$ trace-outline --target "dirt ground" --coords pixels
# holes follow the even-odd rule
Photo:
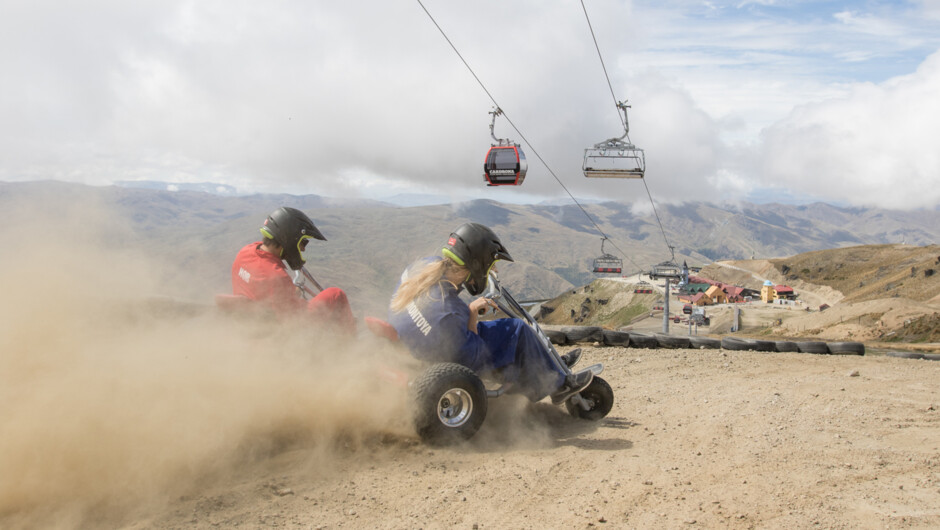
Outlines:
[[[757,527],[800,528],[935,528],[940,526],[940,394],[940,364],[885,357],[842,357],[703,351],[592,349],[585,362],[604,361],[618,402],[609,417],[597,424],[573,420],[559,408],[540,403],[519,413],[520,403],[499,403],[484,429],[465,447],[434,450],[405,437],[380,437],[341,452],[327,473],[308,467],[309,449],[298,448],[254,465],[227,481],[171,506],[171,511],[131,526],[208,528],[234,526],[429,528],[564,528],[597,527],[674,528],[684,526],[748,528]]]
[[[223,466],[201,468],[199,459],[189,462],[189,480],[161,485],[158,494],[113,506],[113,499],[99,498],[81,514],[49,519],[41,495],[32,509],[7,514],[0,525],[9,528],[23,526],[154,528],[680,528],[938,528],[940,520],[940,363],[879,356],[858,357],[704,350],[587,348],[583,363],[605,362],[604,378],[612,385],[617,400],[608,418],[595,423],[573,419],[560,407],[503,397],[493,401],[486,423],[471,443],[455,448],[426,447],[400,426],[366,432],[355,429],[324,439],[294,431],[290,437],[262,431],[255,435],[279,441],[265,450],[232,455]],[[135,498],[133,483],[107,494]],[[361,395],[360,406],[371,407],[370,395]]]
[[[43,278],[43,282],[9,282],[0,305],[0,529],[424,528],[939,528],[940,520],[940,362],[872,355],[863,357],[704,350],[586,348],[582,366],[602,362],[616,398],[612,412],[598,423],[575,420],[559,407],[504,396],[493,400],[484,426],[468,444],[440,449],[420,443],[409,426],[407,393],[383,367],[398,366],[394,351],[363,334],[354,341],[331,337],[305,326],[277,326],[267,319],[155,311],[136,302],[151,291],[138,277],[148,264],[119,254],[104,271],[99,255],[74,249],[68,270],[36,270],[36,263],[56,263],[57,247],[32,254],[35,260],[0,263],[0,273],[9,278]]]

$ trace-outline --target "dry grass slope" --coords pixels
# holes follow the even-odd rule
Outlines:
[[[868,245],[810,252],[787,258],[769,260],[787,280],[803,280],[817,285],[828,286],[843,293],[845,297],[844,302],[857,302],[892,297],[901,297],[923,302],[931,300],[940,295],[940,245],[917,247],[905,245]]]
[[[616,329],[627,325],[637,317],[648,313],[654,301],[662,297],[657,294],[636,294],[632,283],[606,279],[598,279],[585,286],[570,290],[543,305],[541,322],[550,325],[571,325],[600,326],[610,329]]]
[[[765,280],[794,287],[802,303],[792,309],[756,302],[740,306],[742,318],[740,334],[745,335],[809,340],[885,342],[887,347],[897,347],[897,343],[936,345],[940,340],[940,246],[869,245],[810,252],[780,259],[719,262],[706,266],[698,276],[735,285],[759,289]],[[613,329],[637,323],[634,319],[648,313],[661,294],[633,295],[633,283],[602,279],[572,290],[544,304],[554,310],[541,318],[544,324],[600,326]],[[708,333],[719,334],[730,331],[731,307],[713,306],[706,311],[713,317]],[[640,323],[640,327],[658,326],[660,318]],[[678,301],[673,297],[671,314],[679,311]],[[820,313],[822,303],[832,307]]]

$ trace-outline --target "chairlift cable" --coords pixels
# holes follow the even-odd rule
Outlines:
[[[583,0],[581,0],[581,3],[592,38],[593,41],[600,60],[601,65],[613,100],[616,107],[620,104],[614,92],[606,66],[600,51],[598,43]],[[618,110],[618,117],[625,129],[627,125],[624,117],[622,117]]]
[[[574,196],[539,153],[516,126],[507,113],[499,104],[455,46],[425,6],[421,0],[417,0],[418,3],[448,43],[495,106],[500,109],[502,114],[524,143],[528,146],[529,150],[545,167],[548,171],[601,235],[605,238],[623,255],[640,271],[645,270],[637,264],[621,249],[612,241],[610,241],[606,234],[578,200]]]
[[[614,102],[618,109],[618,117],[626,130],[627,128],[626,115],[621,116],[619,109],[620,104],[614,92],[610,78],[597,41],[596,36],[583,0],[581,0],[582,9],[584,13],[604,74],[609,89]],[[653,211],[667,247],[670,249],[674,248],[670,243],[667,237],[662,223],[649,189],[646,179],[644,177],[643,182],[652,207]],[[628,129],[626,138],[629,140]]]
[[[509,124],[522,140],[529,147],[529,151],[535,155],[549,173],[575,204],[587,218],[602,237],[608,240],[613,247],[630,261],[639,273],[645,269],[639,266],[632,258],[612,241],[583,206],[556,174],[531,143],[519,129],[506,112],[499,104],[477,75],[470,66],[470,65],[447,35],[428,10],[420,0],[417,0],[418,4],[444,38],[460,59],[470,72],[473,77],[493,103],[501,112]],[[655,212],[655,205],[653,209]]]
[[[646,179],[643,179],[644,185],[651,203],[652,208],[665,241],[666,245],[670,250],[674,248],[670,243],[666,235],[665,231],[649,189]],[[673,260],[674,258],[674,251],[673,253]]]

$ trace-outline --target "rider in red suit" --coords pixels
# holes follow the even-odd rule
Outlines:
[[[251,243],[240,250],[232,264],[232,279],[233,293],[262,303],[274,310],[280,317],[305,312],[312,314],[316,321],[333,323],[341,330],[351,333],[355,332],[355,322],[345,292],[335,287],[327,288],[310,300],[304,300],[288,273],[287,267],[298,272],[305,262],[303,252],[310,239],[326,240],[307,215],[299,210],[288,207],[281,207],[268,216],[260,230],[264,240]]]

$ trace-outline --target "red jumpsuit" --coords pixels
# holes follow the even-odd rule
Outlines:
[[[282,260],[277,256],[261,248],[261,242],[254,242],[242,248],[238,253],[232,265],[232,281],[233,293],[264,303],[281,316],[296,314],[304,310],[314,316],[317,321],[334,323],[342,330],[351,333],[355,333],[355,321],[345,292],[338,288],[333,287],[325,289],[314,298],[307,301],[299,297],[297,288],[293,283]]]

